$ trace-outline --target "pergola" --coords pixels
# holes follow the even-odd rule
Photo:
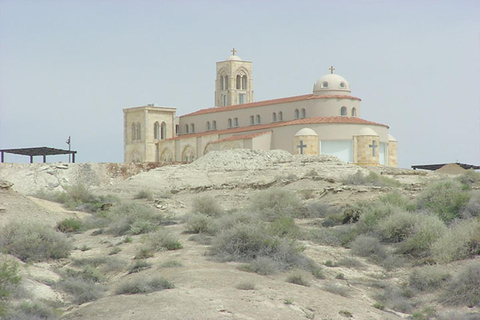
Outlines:
[[[33,163],[33,157],[38,156],[43,156],[43,162],[46,163],[46,155],[55,155],[72,154],[72,162],[75,163],[75,155],[77,151],[66,150],[46,147],[33,147],[31,148],[5,149],[0,149],[1,157],[1,162],[4,163],[4,154],[7,153],[21,155],[30,156],[30,163]]]
[[[439,169],[446,165],[447,164],[432,164],[428,165],[412,165],[411,167],[415,170],[417,169],[430,170],[434,171]],[[460,163],[453,163],[467,170],[470,169],[479,170],[480,168],[480,166],[466,164]]]

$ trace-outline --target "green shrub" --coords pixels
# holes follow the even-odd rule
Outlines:
[[[255,285],[251,282],[241,282],[236,285],[236,288],[240,290],[255,290]]]
[[[80,230],[82,226],[82,224],[81,220],[74,218],[68,218],[58,222],[56,228],[61,232],[67,233],[76,232]]]
[[[357,204],[356,206],[360,212],[360,215],[358,223],[358,227],[362,233],[366,233],[374,231],[379,222],[383,220],[395,212],[399,211],[398,207],[390,203],[385,203],[380,201],[374,202],[364,203]]]
[[[275,273],[279,271],[283,266],[276,261],[268,257],[259,257],[255,259],[249,264],[241,266],[239,269],[243,271],[252,272],[262,275],[270,275]]]
[[[149,245],[152,249],[157,251],[168,250],[178,250],[184,248],[179,241],[177,236],[175,236],[165,229],[160,229],[155,232],[148,235],[147,241]]]
[[[394,213],[390,215],[383,220],[379,222],[378,227],[379,232],[383,239],[392,242],[401,242],[414,233],[415,227],[417,223],[418,219],[417,214],[397,209]]]
[[[480,191],[472,191],[470,200],[468,202],[463,210],[461,215],[463,219],[469,219],[471,218],[480,216]]]
[[[217,201],[216,199],[210,196],[202,196],[194,199],[192,205],[192,212],[194,213],[198,213],[203,214],[208,216],[217,217],[223,214],[224,210],[223,209]]]
[[[406,208],[409,204],[409,199],[402,194],[402,193],[397,190],[396,190],[389,192],[379,197],[379,200],[381,203],[393,205],[393,206],[401,208]]]
[[[217,232],[216,227],[215,220],[210,216],[203,214],[198,213],[189,214],[186,218],[186,231],[192,233],[203,233],[213,235]]]
[[[432,255],[436,262],[443,263],[448,263],[452,261],[465,259],[469,257],[480,253],[480,221],[470,220],[465,220],[453,225],[432,244]]]
[[[159,268],[167,268],[182,267],[183,265],[183,263],[179,261],[175,260],[168,260],[159,265]]]
[[[87,302],[96,300],[102,296],[106,290],[106,288],[104,285],[90,281],[86,281],[81,275],[76,277],[68,277],[63,279],[57,284],[60,289],[72,295],[73,297],[73,303],[78,304],[82,304]]]
[[[383,293],[376,298],[379,302],[383,304],[387,307],[396,311],[404,313],[411,313],[413,306],[412,302],[410,301],[411,293],[407,290],[406,290],[394,285],[387,285],[384,289]]]
[[[151,268],[152,264],[144,260],[137,260],[129,269],[129,274],[133,273],[137,273],[144,270]]]
[[[104,275],[95,267],[91,265],[87,265],[81,270],[67,269],[66,272],[66,276],[68,277],[75,278],[79,278],[83,280],[83,281],[92,282],[100,282],[104,279]]]
[[[432,244],[443,235],[447,232],[447,228],[443,221],[437,215],[431,215],[417,214],[417,221],[414,227],[413,233],[406,240],[399,244],[397,249],[397,253],[408,254],[415,257],[425,257],[430,255]]]
[[[360,270],[365,268],[365,266],[362,262],[357,259],[348,257],[344,257],[337,261],[338,266],[340,266],[354,269],[358,269]]]
[[[351,249],[352,253],[359,256],[371,258],[374,262],[379,262],[386,259],[388,256],[386,249],[380,242],[377,238],[372,237],[363,235],[360,235],[352,244]]]
[[[105,273],[122,270],[125,264],[125,261],[121,259],[113,257],[102,256],[98,257],[87,258],[77,259],[73,259],[72,266],[79,267],[92,266],[90,267],[98,268]]]
[[[125,203],[112,208],[108,216],[110,221],[107,231],[115,235],[138,234],[147,233],[153,231],[160,225],[167,223],[167,221],[164,215],[158,213],[154,208],[135,203]]]
[[[464,185],[470,186],[473,185],[480,183],[480,172],[476,172],[475,170],[471,169],[469,170],[468,170],[457,178],[458,181]]]
[[[307,207],[308,217],[324,218],[325,217],[331,214],[335,214],[336,212],[335,213],[336,210],[328,204],[320,201],[319,201],[308,204]]]
[[[15,289],[21,281],[21,277],[19,274],[18,262],[1,261],[0,264],[0,317],[7,315],[7,302]]]
[[[305,276],[302,272],[298,271],[295,271],[287,277],[286,282],[288,282],[294,284],[305,286],[309,286],[309,284],[307,280],[306,281]]]
[[[349,289],[343,286],[341,286],[334,284],[328,283],[323,286],[323,290],[327,291],[334,294],[339,295],[343,297],[348,297],[350,296],[349,291]]]
[[[261,191],[252,197],[250,207],[251,211],[260,213],[264,220],[272,221],[281,216],[301,217],[306,215],[306,210],[296,195],[292,192],[287,190],[275,188],[272,188],[267,190]]]
[[[295,223],[294,219],[289,216],[280,216],[273,221],[268,227],[266,231],[275,236],[290,238],[295,239],[299,237],[300,231],[299,227]]]
[[[453,180],[445,180],[441,181],[438,181],[428,186],[418,195],[417,202],[417,206],[421,209],[426,209],[438,215],[443,221],[448,222],[460,217],[461,213],[467,204],[470,198],[470,193],[463,188],[460,182]]]
[[[115,291],[115,294],[119,295],[122,294],[136,294],[147,293],[164,290],[165,289],[171,289],[175,287],[171,282],[164,278],[160,277],[155,277],[153,278],[138,278],[126,281],[120,284]]]
[[[10,311],[6,317],[1,319],[10,320],[53,320],[58,318],[56,313],[54,309],[45,303],[39,301],[31,302],[26,301],[14,306]]]
[[[147,189],[141,189],[134,197],[134,199],[142,199],[153,200],[153,194],[151,190]]]
[[[135,261],[136,260],[146,259],[154,256],[154,254],[152,253],[150,248],[139,248],[137,251],[136,255],[134,257]]]
[[[401,185],[399,182],[391,178],[385,177],[380,175],[373,172],[369,172],[369,175],[364,175],[359,169],[356,173],[345,177],[342,181],[344,184],[351,185],[356,185],[379,186],[385,186],[396,187]]]
[[[339,241],[341,246],[346,247],[351,247],[352,242],[356,239],[359,234],[359,229],[357,225],[358,224],[352,224],[348,225],[342,225],[337,227],[333,230],[333,234],[337,239]]]
[[[475,307],[480,306],[480,261],[475,261],[463,266],[461,270],[452,278],[444,295],[443,296],[443,302],[448,304],[460,306]]]
[[[72,244],[63,233],[57,232],[48,226],[30,222],[12,222],[0,229],[0,248],[6,252],[15,256],[23,261],[44,261],[50,259],[58,259],[68,257],[72,249]]]
[[[120,247],[116,246],[114,247],[113,247],[111,251],[110,250],[109,255],[113,255],[117,254],[123,250]]]
[[[449,278],[450,278],[450,274],[442,268],[437,266],[425,266],[421,268],[416,268],[410,273],[409,280],[409,284],[416,289],[422,291],[429,291],[437,289],[444,285]]]

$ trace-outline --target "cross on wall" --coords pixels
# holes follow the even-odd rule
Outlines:
[[[306,146],[308,145],[303,144],[303,140],[300,140],[300,144],[296,147],[300,149],[300,154],[303,154],[303,149],[308,147]]]
[[[375,157],[376,155],[376,149],[378,146],[376,142],[376,140],[372,140],[372,144],[368,146],[371,148],[372,148],[372,156]]]

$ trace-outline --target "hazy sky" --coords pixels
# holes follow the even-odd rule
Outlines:
[[[149,104],[177,107],[177,116],[214,105],[215,63],[226,59],[234,46],[240,57],[253,62],[254,97],[256,101],[311,93],[315,81],[333,65],[338,73],[350,82],[352,95],[362,98],[361,118],[389,125],[391,134],[399,141],[399,166],[407,168],[414,164],[458,162],[480,165],[480,1],[361,1],[232,1],[44,0],[0,0],[0,148],[44,146],[67,149],[66,138],[72,136],[72,148],[78,151],[77,162],[123,162],[123,108]],[[6,155],[6,161],[27,162],[29,158]],[[54,156],[48,161],[67,161],[66,156]]]

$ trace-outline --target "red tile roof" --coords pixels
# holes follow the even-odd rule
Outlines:
[[[199,110],[182,116],[181,117],[212,113],[230,111],[239,109],[243,109],[262,106],[293,102],[305,100],[320,99],[350,99],[357,100],[361,101],[361,99],[356,97],[345,95],[318,95],[309,94],[305,95],[297,96],[277,99],[267,100],[249,103],[244,104],[221,107],[217,107]]]
[[[239,140],[250,139],[272,132],[270,131],[266,131],[262,132],[250,134],[238,135],[233,135],[233,136],[222,139],[212,142],[213,143],[217,143],[222,142]]]
[[[265,124],[252,125],[248,126],[227,129],[223,130],[209,131],[197,133],[186,134],[168,139],[166,140],[174,140],[204,136],[220,134],[224,134],[262,130],[285,126],[303,124],[329,124],[333,123],[338,124],[360,124],[381,126],[389,128],[387,125],[370,121],[355,117],[339,116],[335,116],[331,117],[317,117],[300,119],[289,121],[277,122]]]

